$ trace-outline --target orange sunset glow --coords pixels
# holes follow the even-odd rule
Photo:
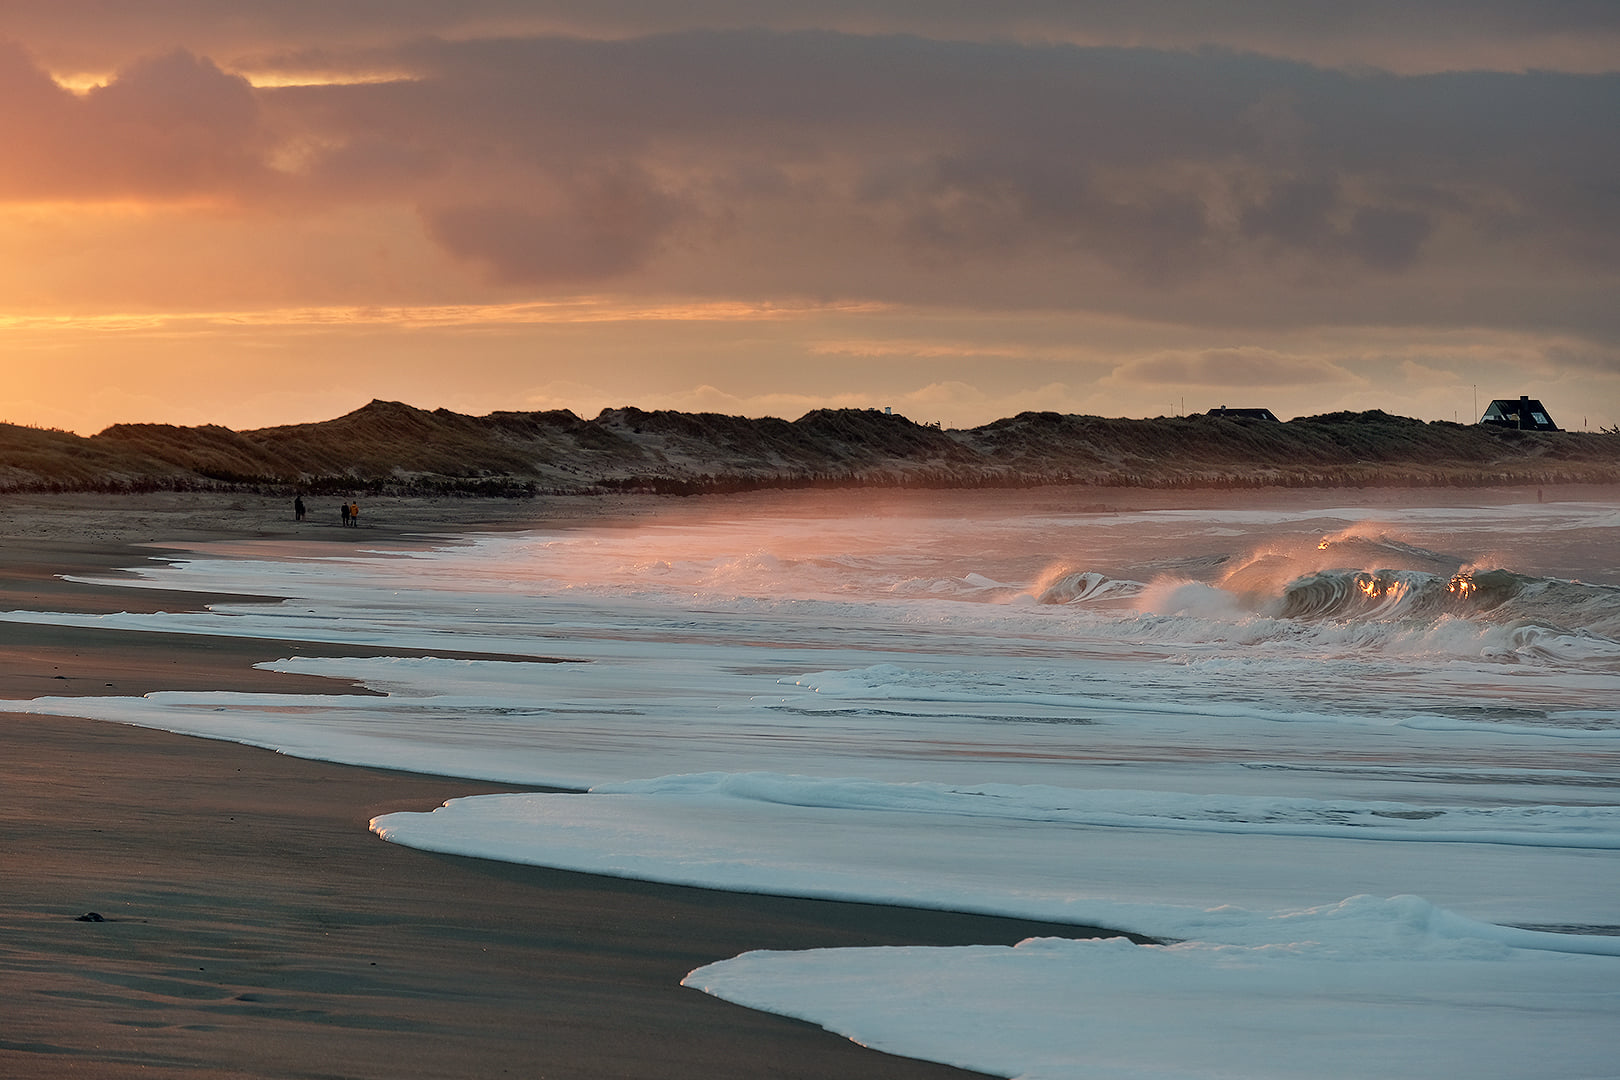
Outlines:
[[[1470,423],[1491,398],[1533,396],[1569,430],[1620,425],[1620,14],[1605,5],[1234,3],[919,5],[515,2],[311,4],[15,0],[0,23],[0,420],[91,433],[115,422],[215,423],[241,429],[332,418],[376,398],[463,411],[631,406],[793,417],[819,406],[890,407],[918,420],[967,427],[1029,409],[1133,417],[1261,405],[1286,418],[1354,408]]]

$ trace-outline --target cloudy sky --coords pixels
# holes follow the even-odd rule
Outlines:
[[[4,0],[0,59],[0,420],[93,432],[113,422],[219,423],[238,429],[331,418],[377,397],[466,412],[632,405],[794,418],[815,406],[891,407],[915,419],[968,427],[1029,408],[1128,417],[1265,405],[1283,417],[1364,408],[1466,423],[1493,397],[1533,395],[1567,428],[1620,424],[1620,6],[1609,0],[1098,0],[688,0],[148,0]]]

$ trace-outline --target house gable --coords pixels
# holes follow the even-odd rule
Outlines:
[[[1480,424],[1515,428],[1524,430],[1553,431],[1560,430],[1552,420],[1549,414],[1539,400],[1522,396],[1517,399],[1496,399],[1491,401],[1480,420]]]
[[[1267,408],[1229,408],[1224,405],[1217,408],[1209,410],[1206,415],[1219,417],[1234,418],[1257,419],[1278,422],[1278,418]]]

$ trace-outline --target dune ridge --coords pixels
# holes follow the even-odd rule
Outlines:
[[[0,492],[208,490],[510,496],[628,492],[677,494],[820,486],[1014,487],[1072,483],[1146,488],[1440,486],[1620,482],[1620,432],[1539,432],[1398,417],[1381,411],[1324,414],[1282,422],[1201,415],[1134,420],[1030,411],[971,429],[945,429],[876,410],[814,410],[794,421],[615,407],[588,421],[569,411],[495,412],[482,417],[376,401],[329,421],[240,431],[214,425],[119,424],[90,436],[0,423]]]

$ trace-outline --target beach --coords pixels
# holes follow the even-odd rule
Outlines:
[[[366,829],[371,817],[513,787],[301,760],[257,748],[90,720],[0,713],[0,849],[6,912],[0,928],[1,1077],[939,1077],[974,1074],[874,1052],[808,1024],[738,1007],[678,984],[687,971],[749,950],[852,945],[1012,943],[1035,934],[1085,935],[1082,928],[900,908],[692,889],[426,853],[382,842]],[[56,575],[105,572],[155,555],[138,543],[273,539],[355,544],[518,525],[535,518],[634,512],[633,504],[390,500],[364,506],[361,529],[340,529],[336,519],[295,523],[284,500],[231,495],[9,497],[0,507],[0,610],[176,611],[199,596],[76,584]],[[166,688],[330,692],[332,680],[252,668],[286,653],[274,641],[0,623],[0,694],[15,699],[47,694],[137,694]],[[326,655],[371,655],[367,650],[330,647]],[[305,641],[299,655],[324,655]]]
[[[1620,568],[1613,564],[1616,491],[1570,488],[1415,491],[820,491],[680,499],[368,500],[352,529],[321,499],[296,523],[288,501],[248,495],[38,496],[0,502],[0,754],[5,762],[0,858],[10,902],[0,936],[0,1076],[948,1076],[1214,1076],[1420,1079],[1459,1069],[1483,1080],[1602,1075],[1614,1057],[1620,814],[1611,797],[1620,753]]]

